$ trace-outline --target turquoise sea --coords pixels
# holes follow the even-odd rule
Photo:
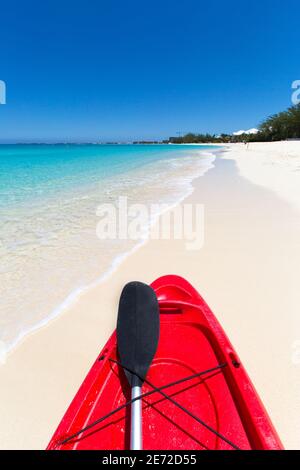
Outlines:
[[[96,211],[99,204],[116,202],[119,196],[127,196],[130,202],[148,204],[161,202],[172,205],[190,193],[192,189],[191,181],[211,167],[216,146],[150,145],[67,145],[0,145],[0,209],[1,231],[0,258],[0,353],[7,352],[27,333],[46,323],[70,302],[74,300],[80,291],[93,283],[98,282],[121,261],[122,257],[136,247],[139,241],[125,240],[99,240],[96,235],[97,216]]]

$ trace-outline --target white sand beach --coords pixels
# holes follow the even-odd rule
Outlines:
[[[278,195],[294,205],[300,210],[299,171],[300,173],[300,141],[283,141],[281,142],[261,143],[237,144],[228,146],[229,151],[226,155],[226,158],[231,158],[236,161],[240,174],[256,184],[263,186],[276,192]]]
[[[201,293],[223,326],[246,368],[263,401],[286,448],[300,448],[300,364],[296,349],[300,339],[300,292],[299,288],[300,268],[300,142],[280,142],[271,144],[227,145],[222,156],[218,156],[212,169],[194,181],[194,191],[184,202],[205,204],[205,239],[203,248],[198,251],[187,251],[183,240],[151,240],[123,261],[116,271],[100,284],[83,293],[76,303],[49,324],[25,338],[0,367],[0,418],[1,424],[0,449],[44,449],[46,445],[98,353],[115,327],[118,300],[123,285],[130,280],[140,280],[149,283],[160,275],[174,273],[186,277]]]

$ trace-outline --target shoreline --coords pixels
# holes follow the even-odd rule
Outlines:
[[[26,338],[37,332],[42,328],[46,327],[54,320],[60,317],[78,301],[81,296],[100,285],[114,273],[124,261],[150,240],[146,238],[137,241],[135,245],[126,251],[118,254],[112,259],[111,263],[106,270],[90,283],[74,289],[67,295],[63,301],[59,304],[44,318],[34,325],[19,333],[15,340],[6,349],[0,340],[0,366],[6,363],[7,357],[11,354],[19,347]],[[153,220],[149,220],[149,225],[144,228],[148,236],[153,226],[155,225],[164,212],[168,212],[180,204],[194,192],[193,180],[200,178],[208,171],[212,168],[216,155],[222,151],[218,147],[216,150],[212,149],[199,153],[200,162],[203,157],[210,160],[199,170],[199,173],[190,177],[186,184],[186,189],[185,193],[177,197],[174,202],[168,204],[168,207],[154,216]],[[202,144],[206,147],[208,145]]]
[[[298,399],[299,369],[291,363],[289,346],[299,325],[296,315],[299,304],[298,281],[300,255],[297,243],[299,213],[273,192],[250,182],[238,173],[238,164],[225,153],[221,159],[217,159],[216,165],[205,174],[193,180],[193,191],[183,202],[205,203],[205,246],[199,253],[187,252],[181,240],[150,240],[125,259],[107,279],[83,293],[74,304],[44,327],[26,337],[7,357],[7,363],[0,367],[0,400],[7,405],[0,412],[6,434],[0,437],[0,448],[44,448],[99,351],[114,328],[119,294],[124,283],[135,278],[149,283],[160,275],[172,272],[183,275],[198,289],[217,316],[245,365],[286,447],[295,448],[300,437],[300,429],[296,419],[300,404]],[[259,282],[256,282],[257,270],[255,259],[267,259],[259,271]],[[290,311],[288,324],[279,314]],[[283,298],[276,297],[281,287]],[[282,267],[279,273],[276,262]],[[240,315],[245,310],[242,322]]]

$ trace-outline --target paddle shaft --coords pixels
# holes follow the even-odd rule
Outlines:
[[[135,400],[131,405],[131,423],[130,446],[130,450],[142,450],[142,400]],[[131,390],[131,399],[134,399],[142,394],[142,387],[138,386],[133,386]]]

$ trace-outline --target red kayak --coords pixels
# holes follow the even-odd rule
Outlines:
[[[226,450],[236,449],[279,450],[283,448],[279,438],[242,364],[219,323],[199,293],[183,278],[171,274],[157,279],[152,285],[159,303],[160,319],[160,331],[158,347],[142,389],[143,449],[150,450]],[[61,421],[49,444],[47,449],[68,450],[93,449],[120,450],[129,449],[130,435],[130,409],[131,401],[130,388],[117,353],[117,339],[115,331],[99,355]]]

